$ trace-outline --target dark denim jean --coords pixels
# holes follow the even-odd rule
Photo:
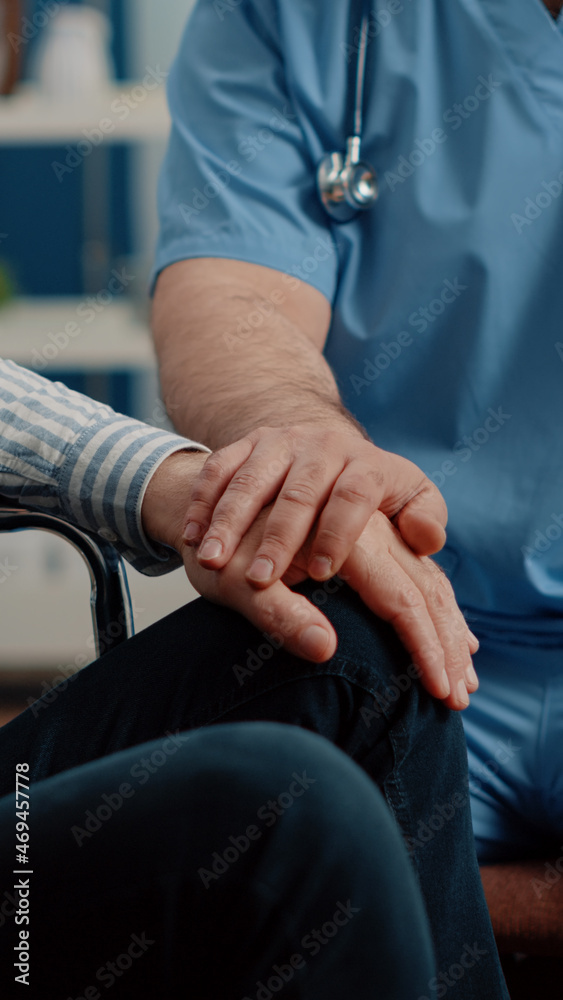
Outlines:
[[[92,985],[103,995],[112,975],[113,996],[174,996],[180,990],[196,997],[268,1000],[280,989],[286,998],[366,997],[413,1000],[451,995],[458,1000],[508,1000],[480,881],[470,819],[466,752],[460,717],[424,692],[392,630],[375,618],[349,589],[336,582],[300,587],[331,618],[340,639],[336,657],[321,665],[295,659],[233,612],[199,600],[177,611],[53,690],[0,732],[0,868],[3,886],[12,884],[15,764],[30,763],[32,783],[31,847],[36,953],[43,977],[31,995],[77,999]],[[303,943],[313,929],[325,925],[336,934],[313,957]],[[14,920],[0,918],[0,953],[4,969]],[[95,976],[115,954],[126,955],[104,983]],[[433,969],[418,886],[426,909],[435,956]],[[327,740],[339,747],[359,768],[328,746]],[[290,956],[300,955],[305,965],[293,968]],[[309,776],[316,780],[297,796]]]

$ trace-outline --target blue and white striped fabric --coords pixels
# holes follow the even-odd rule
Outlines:
[[[186,439],[114,412],[111,408],[19,366],[13,362],[0,359],[0,494],[15,502],[57,515],[110,541],[135,568],[148,575],[158,575],[181,566],[180,558],[168,547],[151,545],[142,530],[141,505],[145,490],[152,475],[164,459],[174,452],[188,448],[207,451],[204,447]]]

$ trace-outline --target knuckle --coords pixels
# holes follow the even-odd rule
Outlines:
[[[451,610],[452,606],[452,593],[448,580],[443,576],[439,576],[433,581],[429,596],[432,603],[439,611],[444,611]]]
[[[227,510],[217,510],[212,517],[212,523],[209,531],[214,537],[220,535],[222,539],[226,535],[232,532],[234,525],[232,513]]]
[[[317,427],[313,428],[309,425],[303,424],[298,424],[285,428],[288,438],[292,443],[295,449],[296,454],[311,454],[311,447],[317,448],[320,452],[329,451],[334,443],[334,435],[331,437],[328,431],[321,427]]]
[[[416,510],[420,512],[424,506],[428,504],[429,498],[423,486],[420,484],[413,489],[405,490],[399,498],[397,505],[399,510],[407,507],[411,512]]]
[[[366,476],[371,483],[378,489],[385,485],[385,478],[384,474],[380,468],[369,467],[366,471]]]
[[[297,630],[297,626],[294,613],[292,608],[283,605],[264,603],[261,607],[261,626],[267,633],[271,634],[276,633],[281,636],[283,640],[291,639]]]
[[[332,551],[335,547],[339,547],[345,544],[347,540],[344,532],[326,526],[318,531],[314,539],[313,547],[315,551],[320,553],[326,550]]]
[[[260,607],[260,627],[269,633],[273,633],[275,631],[283,633],[283,625],[282,618],[278,609],[274,609],[270,605],[266,604]]]
[[[316,488],[310,483],[300,481],[282,489],[279,499],[290,504],[308,508],[316,506],[318,498]]]
[[[400,593],[400,600],[405,610],[420,611],[424,610],[424,603],[420,591],[413,587],[405,587]]]
[[[263,483],[261,478],[250,470],[238,472],[232,479],[228,488],[237,493],[248,494],[254,495],[261,490]]]
[[[285,531],[282,525],[274,525],[267,527],[264,533],[263,539],[256,556],[263,555],[269,558],[275,558],[280,554],[292,549],[292,541],[287,531]]]
[[[365,480],[358,478],[351,478],[342,483],[338,482],[333,491],[333,496],[338,499],[350,504],[357,506],[363,506],[371,503],[371,498],[365,488]]]
[[[441,497],[441,493],[434,484],[414,463],[401,457],[400,464],[406,474],[403,488],[398,490],[395,497],[394,511],[397,515],[407,504],[410,510],[419,510],[431,501],[435,503],[436,497]]]
[[[219,452],[230,450],[235,446],[239,447],[243,444],[249,447],[252,452],[257,442],[257,438],[260,434],[260,430],[256,431],[252,431],[244,436],[233,444],[224,446]]]
[[[206,510],[211,506],[211,502],[209,494],[209,485],[201,482],[196,482],[192,490],[191,503],[191,507],[197,506]]]
[[[310,463],[307,468],[307,475],[310,480],[315,483],[322,482],[326,476],[327,468],[326,462],[317,460]]]
[[[444,518],[447,519],[447,506],[442,494],[436,485],[425,476],[413,491],[413,495],[408,502],[411,509],[421,509],[429,505],[433,511],[439,506]]]
[[[423,610],[424,603],[420,592],[414,587],[406,586],[401,589],[396,596],[396,603],[397,607],[393,613],[394,618],[400,617],[406,612],[418,612]]]
[[[262,437],[269,435],[272,429],[269,425],[261,425],[254,429],[241,440],[247,441],[254,447]]]
[[[198,477],[200,483],[208,485],[213,484],[221,480],[225,476],[226,472],[225,466],[220,453],[215,453],[209,456]]]
[[[306,432],[304,428],[299,425],[284,426],[280,431],[280,439],[295,453],[303,450],[305,443]]]
[[[207,496],[200,487],[194,486],[192,493],[191,501],[190,506],[192,510],[196,507],[201,507],[206,508],[209,506],[209,502]]]
[[[438,641],[428,641],[420,645],[418,652],[418,658],[425,663],[433,662],[438,658],[443,661],[444,657],[442,647]],[[419,665],[420,674],[423,672]]]

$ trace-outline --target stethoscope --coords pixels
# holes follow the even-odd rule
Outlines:
[[[360,212],[373,207],[378,195],[377,174],[371,164],[360,159],[363,123],[363,103],[365,87],[365,73],[368,27],[368,14],[364,12],[361,25],[356,74],[355,102],[353,122],[353,132],[346,140],[346,151],[344,155],[338,152],[327,154],[320,163],[317,172],[317,186],[320,199],[327,213],[335,222],[344,223],[352,220]]]

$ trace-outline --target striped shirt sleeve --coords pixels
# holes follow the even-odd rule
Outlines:
[[[114,412],[111,408],[19,366],[13,362],[0,359],[0,494],[14,502],[56,515],[113,543],[123,557],[146,575],[158,575],[181,566],[180,557],[168,547],[151,544],[144,533],[141,521],[141,504],[150,478],[164,459],[177,451],[191,449],[207,452],[207,448],[182,437]]]

